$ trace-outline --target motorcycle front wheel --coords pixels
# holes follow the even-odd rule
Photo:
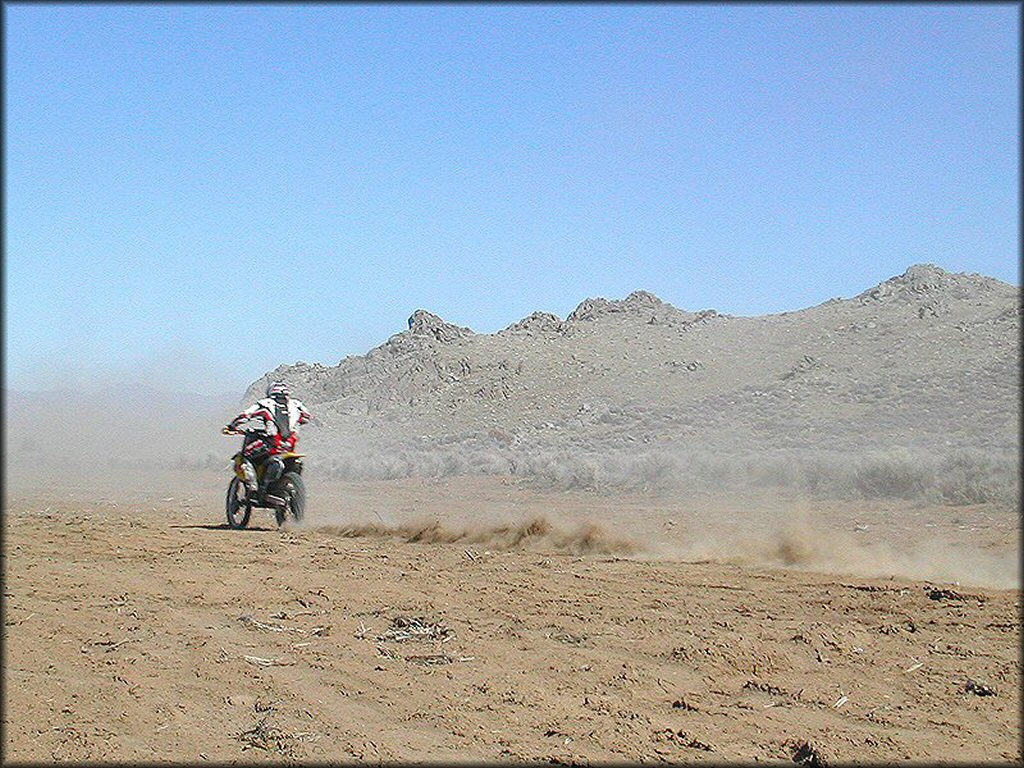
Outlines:
[[[244,529],[248,524],[251,516],[252,504],[245,485],[239,478],[234,477],[229,484],[226,496],[226,516],[229,527],[233,529]]]
[[[304,516],[306,503],[306,491],[302,477],[297,472],[286,472],[278,483],[278,487],[285,500],[284,506],[276,508],[275,512],[278,526],[283,525],[290,515],[296,523],[301,522]]]

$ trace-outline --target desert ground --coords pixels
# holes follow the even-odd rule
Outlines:
[[[7,471],[4,510],[4,762],[55,761],[233,763],[344,761],[597,762],[774,762],[813,765],[911,760],[933,762],[1021,762],[1019,517],[1013,508],[888,501],[814,501],[793,495],[660,495],[546,490],[521,478],[493,476],[353,482],[309,477],[310,507],[305,525],[278,530],[269,511],[255,511],[250,531],[231,531],[223,525],[224,471],[106,474],[85,481]]]

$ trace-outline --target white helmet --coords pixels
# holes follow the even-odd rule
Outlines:
[[[289,389],[286,383],[282,381],[275,381],[268,384],[266,391],[266,396],[279,400],[287,399],[290,395]]]

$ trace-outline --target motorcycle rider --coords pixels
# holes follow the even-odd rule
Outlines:
[[[266,397],[255,402],[222,428],[222,433],[229,434],[235,432],[240,424],[249,420],[262,422],[262,429],[247,432],[243,448],[243,457],[248,461],[242,465],[249,493],[256,493],[258,504],[263,502],[266,489],[282,476],[285,462],[278,455],[295,450],[298,426],[309,422],[313,417],[300,400],[291,397],[287,384],[282,381],[273,381],[266,387]],[[266,462],[262,489],[257,482],[255,469]]]

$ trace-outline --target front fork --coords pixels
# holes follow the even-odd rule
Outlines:
[[[235,456],[235,475],[245,484],[249,497],[256,497],[258,489],[258,481],[256,473],[251,461],[247,460],[241,453]]]

